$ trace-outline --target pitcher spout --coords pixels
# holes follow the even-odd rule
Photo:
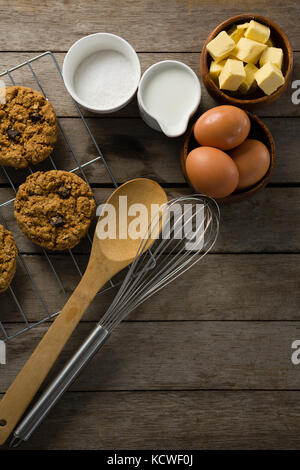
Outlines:
[[[186,120],[180,122],[180,123],[173,125],[167,125],[159,121],[159,125],[163,133],[168,137],[177,137],[183,134],[186,130],[188,125],[189,120],[189,116]]]

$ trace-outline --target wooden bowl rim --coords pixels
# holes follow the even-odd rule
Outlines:
[[[262,130],[266,135],[267,140],[269,144],[270,156],[270,165],[268,170],[264,177],[255,185],[247,190],[233,193],[228,196],[224,198],[215,198],[217,202],[227,203],[236,202],[246,198],[250,197],[255,193],[259,191],[264,188],[269,181],[273,173],[275,166],[276,159],[275,144],[273,137],[270,131],[263,121],[257,116],[246,110],[245,111],[249,117],[250,121],[254,121]],[[188,129],[184,138],[184,141],[180,155],[180,158],[182,171],[186,180],[192,189],[197,193],[199,192],[191,183],[187,175],[185,165],[186,160],[188,153],[188,149],[191,137],[192,137],[195,124],[195,121]]]
[[[280,26],[265,16],[250,13],[248,14],[242,14],[233,16],[225,20],[214,29],[207,38],[203,46],[200,58],[200,71],[206,88],[211,88],[215,95],[219,96],[222,100],[234,105],[243,106],[250,106],[267,104],[274,101],[284,92],[288,85],[291,76],[293,65],[293,52],[288,37],[280,27]],[[251,20],[251,19],[259,21],[269,26],[277,32],[282,38],[288,52],[287,55],[287,70],[285,76],[285,83],[279,88],[273,94],[251,99],[245,99],[233,97],[220,90],[211,78],[209,74],[208,63],[207,58],[208,60],[207,44],[220,32],[227,29],[233,23]]]

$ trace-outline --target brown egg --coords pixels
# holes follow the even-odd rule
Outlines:
[[[247,139],[239,146],[231,151],[230,155],[234,161],[239,171],[239,180],[238,189],[244,189],[253,185],[263,178],[267,172],[270,164],[270,155],[266,146],[260,141],[253,139]]]
[[[250,129],[250,121],[246,112],[234,106],[226,105],[215,107],[207,111],[196,121],[194,129],[194,135],[196,140],[200,145],[214,147],[224,150],[231,149],[241,144],[248,136]]]
[[[186,161],[186,173],[193,187],[199,192],[215,198],[222,198],[232,193],[237,188],[239,176],[237,167],[231,158],[225,153],[218,149],[210,147],[199,147],[192,150],[188,155]]]

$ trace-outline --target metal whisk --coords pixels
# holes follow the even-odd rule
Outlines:
[[[11,445],[16,446],[22,441],[27,441],[37,427],[88,362],[99,349],[117,325],[131,312],[146,300],[187,270],[204,256],[213,246],[217,238],[219,229],[219,209],[215,201],[208,197],[200,195],[194,195],[171,200],[154,216],[141,243],[137,254],[121,286],[112,303],[98,324],[79,349],[66,365],[15,430]]]

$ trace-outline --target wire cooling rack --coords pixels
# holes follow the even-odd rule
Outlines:
[[[55,102],[61,102],[61,97],[50,97],[43,84],[41,76],[43,68],[51,67],[51,76],[54,68],[56,79],[52,83],[51,90],[60,88],[60,92],[65,94],[77,111],[83,128],[80,132],[87,133],[89,141],[92,145],[94,157],[88,161],[82,161],[72,141],[72,134],[65,129],[59,117],[58,122],[59,138],[64,144],[66,152],[70,154],[74,166],[67,171],[76,172],[90,185],[86,171],[94,165],[102,164],[113,186],[117,187],[116,181],[81,111],[76,102],[71,99],[64,88],[62,74],[58,63],[53,53],[49,51],[28,60],[21,64],[0,73],[0,79],[4,80],[6,85],[27,85],[40,91],[52,104],[56,109]],[[8,331],[6,322],[0,321],[0,338],[6,342],[46,321],[50,320],[58,314],[60,309],[52,312],[43,293],[43,289],[39,286],[38,277],[28,262],[28,257],[19,246],[18,265],[22,270],[22,278],[19,283],[13,281],[6,293],[6,298],[0,297],[0,314],[5,310],[1,306],[9,304],[8,295],[15,306],[10,309],[18,311],[18,318],[15,322],[18,326],[16,330]],[[38,254],[44,264],[42,270],[48,270],[58,290],[67,296],[63,281],[53,260],[53,254],[41,248]],[[13,197],[0,203],[0,223],[14,233],[14,229],[9,226],[14,225],[13,212]],[[32,302],[41,306],[41,318],[37,321],[30,320],[23,297],[18,291],[20,282],[30,294],[30,303],[27,297],[27,310]],[[17,184],[13,181],[19,173],[7,167],[1,166],[2,171],[7,181],[7,185],[13,196],[17,193]],[[72,250],[69,250],[70,262],[80,278],[84,272]],[[59,169],[55,156],[56,148],[47,160],[50,169]],[[100,292],[108,290],[116,286],[116,282],[111,281]],[[34,169],[29,167],[24,177],[40,169],[38,164]],[[89,245],[93,244],[90,233],[87,237]],[[35,69],[35,65],[39,63],[39,73]],[[56,111],[56,115],[61,114]]]

